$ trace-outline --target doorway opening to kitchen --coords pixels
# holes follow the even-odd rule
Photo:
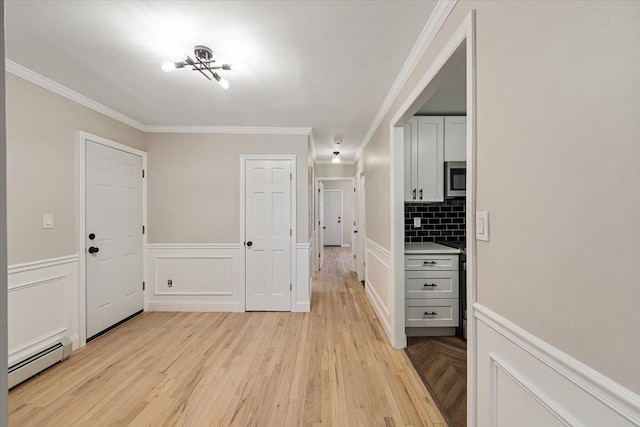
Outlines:
[[[475,68],[474,16],[472,12],[434,61],[390,123],[391,139],[392,234],[393,308],[392,331],[394,347],[407,347],[407,353],[425,383],[439,403],[450,424],[456,427],[467,426],[467,419],[475,419],[475,325],[472,308],[475,297]]]

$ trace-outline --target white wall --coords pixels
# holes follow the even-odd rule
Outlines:
[[[342,180],[337,181],[335,180],[323,180],[325,190],[342,190],[342,210],[343,214],[342,223],[342,237],[343,245],[351,245],[351,237],[353,229],[353,196],[354,198],[353,183],[351,179],[346,181]]]
[[[343,163],[339,164],[335,164],[315,163],[315,177],[343,177],[347,178],[355,176],[355,165]]]
[[[5,119],[6,115],[5,100],[5,82],[3,79],[0,83],[0,177],[5,184],[0,184],[0,355],[8,354],[7,337],[8,328],[7,323],[7,240],[6,215],[7,207],[6,198],[6,123]],[[7,382],[7,359],[1,356],[0,361],[0,425],[8,425],[8,395],[6,391],[8,387]],[[0,2],[0,55],[4,58],[4,0]],[[4,61],[0,65],[0,75],[4,75]]]

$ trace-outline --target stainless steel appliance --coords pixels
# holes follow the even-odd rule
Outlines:
[[[456,197],[464,197],[466,194],[466,162],[445,162],[445,197],[449,198]]]

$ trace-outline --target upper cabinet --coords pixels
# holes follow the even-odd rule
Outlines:
[[[444,202],[444,161],[466,161],[466,117],[422,116],[414,116],[404,127],[404,179],[405,185],[404,196],[406,202]]]
[[[445,123],[445,161],[466,161],[466,127],[467,121],[465,116],[453,116],[449,117],[444,117]]]

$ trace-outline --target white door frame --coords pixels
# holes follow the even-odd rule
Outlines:
[[[79,130],[77,134],[78,188],[78,203],[77,208],[79,221],[78,250],[79,255],[78,272],[78,316],[79,346],[83,348],[86,344],[86,255],[85,247],[86,243],[86,199],[85,195],[86,183],[86,145],[87,141],[96,143],[128,153],[142,157],[143,167],[145,174],[142,187],[143,209],[143,224],[146,231],[147,219],[147,153],[129,146]],[[147,282],[145,263],[147,258],[147,231],[142,235],[143,275],[143,281]],[[145,292],[143,292],[143,308],[145,297]]]
[[[344,210],[343,203],[344,203],[343,190],[341,189],[325,189],[324,192],[339,192],[340,196],[340,232],[340,242],[339,247],[343,247],[343,234],[344,228],[343,230],[344,213],[343,215]],[[325,206],[324,212],[326,215],[326,208]],[[323,242],[325,245],[326,247],[326,242]],[[325,224],[326,226],[326,222],[325,220]],[[326,198],[325,201],[326,203]]]
[[[476,290],[476,250],[475,227],[476,192],[476,55],[475,28],[475,10],[472,10],[412,90],[410,94],[389,123],[390,132],[391,170],[391,266],[394,286],[391,295],[391,344],[398,348],[406,347],[404,295],[405,297],[404,272],[404,125],[417,111],[456,67],[466,58],[467,120],[467,138],[466,145],[467,167],[466,218],[467,234],[467,320],[468,324],[467,365],[468,378],[467,385],[467,422],[470,427],[476,426],[477,402],[476,390],[477,378],[476,370],[477,350],[477,324],[475,316]]]
[[[240,231],[239,235],[242,248],[241,254],[242,274],[242,279],[243,285],[240,297],[242,302],[242,311],[246,311],[246,249],[244,245],[246,240],[245,231],[245,226],[246,214],[245,209],[246,187],[246,160],[289,160],[291,163],[291,211],[291,227],[292,231],[291,242],[291,279],[291,307],[290,311],[292,311],[296,305],[297,286],[296,265],[297,255],[296,251],[297,241],[297,196],[296,188],[297,182],[296,155],[240,155],[240,221],[239,225]]]

